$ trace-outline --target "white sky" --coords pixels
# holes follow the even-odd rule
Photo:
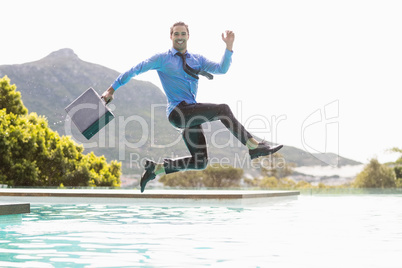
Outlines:
[[[189,51],[199,53],[212,60],[220,61],[225,46],[220,35],[226,29],[234,30],[236,37],[232,67],[225,76],[217,76],[212,82],[200,77],[198,102],[228,103],[234,112],[250,131],[268,140],[293,146],[312,152],[332,152],[366,163],[371,157],[378,157],[380,161],[396,160],[397,155],[383,152],[392,147],[402,147],[399,107],[401,102],[399,91],[402,87],[402,2],[385,0],[287,1],[238,1],[234,0],[172,1],[121,1],[84,1],[2,0],[0,22],[2,39],[0,43],[0,65],[23,63],[38,60],[61,48],[71,48],[83,60],[103,65],[121,72],[158,52],[167,51],[171,46],[168,29],[175,21],[183,21],[190,25]],[[156,72],[152,71],[135,78],[150,81],[161,87]]]

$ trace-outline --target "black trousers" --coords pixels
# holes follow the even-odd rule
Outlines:
[[[216,104],[202,103],[188,104],[183,101],[172,111],[168,118],[169,121],[174,127],[183,129],[182,134],[183,139],[191,155],[186,157],[164,160],[164,167],[167,174],[179,171],[197,169],[205,169],[208,162],[208,157],[206,141],[204,133],[201,124],[213,121],[220,120],[235,137],[245,145],[248,139],[252,137],[250,133],[246,131],[242,124],[235,118],[230,108],[227,104]]]

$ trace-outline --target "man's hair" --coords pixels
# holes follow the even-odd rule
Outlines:
[[[176,26],[185,26],[188,34],[189,34],[189,30],[188,25],[183,22],[180,21],[173,24],[173,25],[170,29],[170,35],[174,34],[173,33],[173,28]]]

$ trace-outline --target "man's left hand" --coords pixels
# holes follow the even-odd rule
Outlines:
[[[228,50],[231,51],[233,50],[233,45],[235,37],[235,35],[233,31],[226,30],[225,33],[222,33],[222,39],[226,44]],[[226,37],[225,35],[226,32]]]

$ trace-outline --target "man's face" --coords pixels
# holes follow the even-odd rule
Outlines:
[[[187,40],[189,39],[189,35],[185,26],[175,26],[171,35],[171,39],[173,44],[173,48],[180,52],[181,53],[185,53],[187,49]]]

